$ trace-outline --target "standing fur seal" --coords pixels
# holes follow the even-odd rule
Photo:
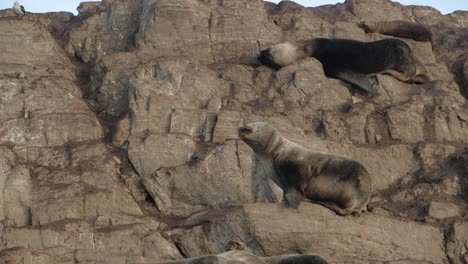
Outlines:
[[[399,20],[395,20],[393,21],[361,21],[358,25],[363,28],[366,33],[378,33],[403,38],[408,38],[412,39],[416,41],[425,42],[431,42],[431,46],[433,47],[433,35],[429,27],[423,24],[405,21]]]
[[[387,39],[371,42],[364,42],[346,39],[336,39],[316,38],[293,43],[287,42],[274,45],[267,49],[261,51],[258,58],[261,63],[276,69],[283,67],[293,62],[310,56],[319,60],[322,64],[326,75],[352,83],[372,94],[378,95],[378,92],[374,88],[367,78],[380,73],[390,74],[400,81],[412,83],[423,83],[429,80],[426,68],[414,55],[409,46],[401,40],[395,39]]]
[[[309,199],[334,211],[339,215],[347,215],[352,213],[356,215],[366,211],[371,194],[372,184],[371,178],[365,167],[357,161],[345,157],[308,150],[284,138],[271,126],[263,122],[246,124],[238,129],[239,137],[252,148],[263,167],[275,183],[283,189],[283,197],[289,206],[297,208],[301,200]]]

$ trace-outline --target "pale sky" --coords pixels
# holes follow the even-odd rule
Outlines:
[[[26,11],[39,13],[43,12],[62,11],[77,13],[76,8],[82,1],[76,0],[23,0],[19,2],[25,7]],[[456,10],[461,10],[468,11],[468,0],[398,0],[396,2],[406,5],[416,5],[431,6],[439,10],[444,14],[450,13]],[[296,2],[304,6],[315,6],[327,4],[334,4],[338,2],[344,2],[344,0],[340,1],[326,0],[296,0]],[[12,8],[14,0],[0,0],[0,9]],[[269,0],[273,2],[278,2],[281,0]]]

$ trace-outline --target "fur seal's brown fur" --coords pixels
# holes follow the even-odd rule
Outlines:
[[[378,33],[403,38],[407,38],[422,42],[430,42],[433,48],[433,36],[432,32],[429,27],[423,24],[405,21],[399,20],[395,20],[393,21],[361,21],[358,25],[364,29],[366,33]]]
[[[192,258],[171,261],[153,262],[144,262],[147,264],[328,264],[325,260],[320,257],[312,255],[286,255],[271,257],[259,257],[249,251],[245,250],[234,250],[215,255],[210,255]]]
[[[379,94],[370,83],[367,78],[376,74],[381,73],[392,75],[397,79],[404,82],[415,83],[423,83],[429,80],[426,68],[414,55],[410,47],[404,41],[397,39],[387,39],[371,42],[364,42],[346,39],[336,39],[316,38],[293,43],[286,42],[274,45],[267,49],[262,50],[258,58],[261,63],[276,69],[283,67],[293,62],[310,56],[319,60],[322,64],[326,75],[352,83],[365,90],[373,94]]]
[[[364,166],[355,160],[340,156],[312,151],[304,148],[284,138],[271,126],[263,122],[255,122],[239,128],[239,137],[251,147],[260,161],[263,167],[275,183],[282,188],[285,201],[292,207],[298,207],[301,200],[309,199],[331,209],[339,215],[359,214],[365,211],[371,195],[372,183],[371,177]]]

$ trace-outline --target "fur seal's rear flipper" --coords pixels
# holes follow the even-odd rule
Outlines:
[[[338,215],[343,216],[347,215],[351,213],[349,210],[344,209],[340,207],[335,203],[330,201],[313,201],[316,203],[324,206],[332,210]]]
[[[365,91],[369,92],[373,95],[380,95],[380,94],[369,81],[366,75],[347,70],[338,70],[330,74],[330,76],[346,81],[357,86]]]

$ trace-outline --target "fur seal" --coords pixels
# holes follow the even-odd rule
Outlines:
[[[283,189],[283,198],[289,206],[295,208],[299,206],[300,201],[311,201],[322,205],[334,211],[339,215],[346,215],[350,214],[359,215],[367,210],[367,205],[369,201],[372,189],[372,180],[365,167],[357,161],[345,157],[313,151],[302,147],[284,138],[269,124],[262,122],[254,122],[238,128],[239,137],[252,148],[263,167],[275,183]]]
[[[328,264],[328,262],[322,258],[318,256],[314,255],[308,255],[296,254],[294,255],[285,255],[270,257],[265,257],[261,258],[267,263],[265,264]]]
[[[429,80],[426,68],[414,55],[410,47],[404,41],[397,39],[387,39],[371,42],[364,42],[346,39],[338,39],[316,38],[301,41],[295,43],[287,42],[274,45],[260,52],[258,59],[261,63],[275,69],[278,69],[298,60],[311,56],[319,60],[323,64],[324,71],[327,76],[343,80],[351,83],[372,94],[377,95],[379,94],[369,81],[368,78],[377,74],[382,73],[391,75],[401,81],[411,83],[423,83]]]
[[[431,46],[433,47],[433,36],[432,32],[429,27],[423,24],[405,21],[399,20],[392,21],[361,21],[358,25],[363,28],[366,33],[378,33],[403,38],[407,38],[422,42],[431,42]]]
[[[215,255],[210,255],[192,258],[178,260],[158,262],[143,262],[146,264],[328,264],[325,260],[318,256],[310,255],[287,255],[271,257],[259,257],[249,251],[245,250],[234,250]]]

